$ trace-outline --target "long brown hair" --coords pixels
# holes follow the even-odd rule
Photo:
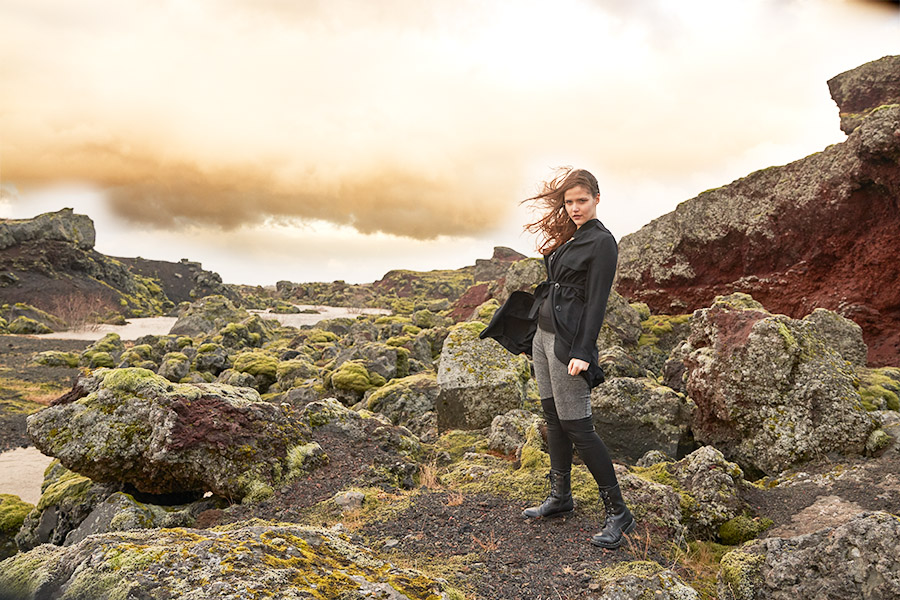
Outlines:
[[[544,182],[542,192],[535,196],[525,199],[521,203],[531,203],[535,207],[546,211],[543,217],[533,223],[527,224],[524,228],[527,232],[540,234],[538,250],[541,254],[547,255],[570,239],[574,234],[577,228],[566,212],[564,200],[565,192],[573,187],[581,186],[590,191],[592,197],[596,197],[599,193],[599,185],[596,178],[589,171],[568,167],[558,168],[554,178]]]

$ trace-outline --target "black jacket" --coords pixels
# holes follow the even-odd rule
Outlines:
[[[492,337],[513,353],[530,353],[538,314],[542,302],[551,302],[556,338],[553,352],[566,366],[573,357],[588,362],[590,366],[582,374],[592,387],[604,381],[604,375],[598,363],[596,342],[605,314],[608,299],[615,274],[617,259],[617,245],[613,236],[598,220],[594,219],[582,225],[569,241],[544,258],[548,279],[536,287],[534,295],[515,291],[503,306],[497,310],[490,324],[480,334],[481,338]]]

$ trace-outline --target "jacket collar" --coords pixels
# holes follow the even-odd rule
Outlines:
[[[573,239],[578,237],[586,231],[601,224],[597,218],[593,218],[593,219],[586,221],[581,227],[577,229],[573,235]]]

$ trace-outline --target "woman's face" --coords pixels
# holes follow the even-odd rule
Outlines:
[[[590,190],[580,185],[570,188],[564,192],[564,205],[568,215],[578,228],[586,222],[595,218],[600,195],[592,196]]]

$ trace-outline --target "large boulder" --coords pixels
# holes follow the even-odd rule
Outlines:
[[[88,250],[94,247],[96,233],[93,221],[86,215],[75,214],[71,208],[65,208],[56,212],[42,214],[32,219],[15,220],[11,219],[0,220],[0,249],[4,249],[23,242],[48,240],[68,242],[81,249]]]
[[[740,468],[734,463],[729,462],[712,446],[703,446],[679,461],[673,462],[664,458],[648,466],[635,468],[635,473],[641,478],[667,486],[679,497],[680,519],[693,537],[718,541],[722,525],[742,515],[747,507],[741,499],[742,489],[747,486]],[[651,453],[640,462],[653,462]]]
[[[649,378],[620,377],[610,379],[594,388],[591,393],[591,404],[594,426],[613,456],[633,463],[650,450],[659,450],[672,457],[681,457],[693,449],[690,428],[693,403],[682,394],[660,384]]]
[[[685,365],[687,369],[686,390],[696,404],[692,421],[693,434],[699,442],[713,445],[753,474],[774,474],[796,463],[831,452],[854,454],[862,453],[869,435],[877,426],[875,419],[865,410],[856,387],[856,376],[850,365],[826,343],[815,323],[772,314],[757,308],[742,308],[727,298],[721,298],[712,307],[694,312]]]
[[[893,56],[844,74],[831,86],[842,112],[859,116],[847,140],[790,164],[761,170],[722,187],[706,191],[620,241],[616,289],[628,298],[647,303],[654,313],[686,313],[709,305],[714,297],[737,291],[750,293],[771,310],[798,319],[820,307],[836,311],[860,324],[869,349],[868,362],[875,366],[900,365],[900,261],[896,260],[895,244],[900,234],[900,215],[896,200],[900,193],[900,105],[896,95],[899,57]]]
[[[440,391],[437,401],[438,429],[442,431],[449,429],[477,429],[490,426],[494,417],[516,408],[522,408],[525,396],[525,385],[530,375],[527,359],[523,356],[514,356],[492,339],[480,340],[478,335],[485,326],[482,322],[465,322],[452,327],[443,344],[437,378]]]
[[[98,482],[126,482],[143,492],[155,494],[209,491],[230,499],[259,498],[272,490],[270,486],[280,482],[290,471],[288,455],[291,448],[304,443],[304,427],[291,413],[288,405],[278,406],[262,401],[255,390],[218,384],[174,384],[148,370],[136,368],[103,370],[79,379],[71,391],[46,408],[28,418],[28,432],[37,448],[46,454],[57,457],[64,466]]]
[[[751,542],[725,555],[722,559],[717,581],[718,598],[722,600],[754,600],[764,598],[773,600],[834,599],[886,600],[900,597],[900,554],[896,551],[900,544],[900,518],[883,512],[861,513],[846,524],[787,539],[772,537]]]
[[[416,599],[420,598],[449,599],[441,583],[418,572],[399,568],[375,557],[371,551],[353,544],[346,536],[331,530],[284,524],[278,525],[253,520],[209,530],[177,529],[140,530],[93,535],[70,547],[46,545],[13,557],[0,564],[0,598],[14,600],[121,598],[208,600],[261,597],[278,598],[340,598],[348,600],[362,600],[366,598]]]
[[[239,322],[250,317],[247,311],[234,305],[229,299],[220,295],[214,295],[205,297],[191,304],[189,308],[180,316],[170,330],[170,334],[194,336],[204,334],[209,334],[217,331],[229,324]]]

